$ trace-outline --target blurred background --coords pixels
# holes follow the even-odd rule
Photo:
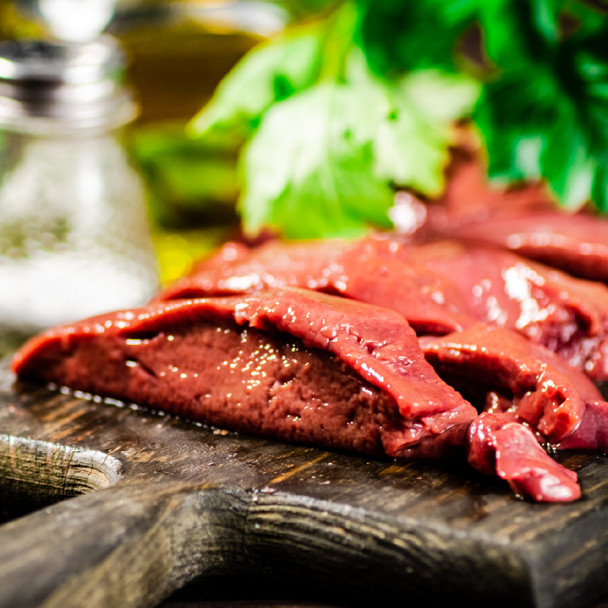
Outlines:
[[[148,301],[155,291],[188,271],[193,261],[228,238],[260,239],[274,233],[289,239],[359,236],[371,228],[410,230],[410,200],[424,205],[442,200],[457,150],[466,152],[479,169],[480,188],[506,189],[541,185],[545,204],[561,206],[564,212],[608,212],[608,155],[608,4],[603,0],[466,0],[461,2],[382,0],[169,1],[163,0],[0,0],[0,282],[6,294],[0,300],[0,330],[21,326],[32,332],[53,324]]]
[[[326,11],[334,3],[325,1],[141,1],[0,0],[0,42],[4,44],[0,62],[0,275],[4,295],[0,300],[0,353],[9,352],[26,337],[46,327],[109,310],[144,304],[161,284],[167,284],[188,270],[193,260],[240,230],[235,206],[238,193],[237,146],[229,140],[206,143],[188,137],[185,126],[208,101],[219,82],[248,50],[294,23],[304,21]],[[135,111],[121,121],[119,137],[111,118],[102,125],[78,127],[60,111],[74,114],[84,90],[84,68],[93,71],[92,64],[111,86],[114,97],[128,89]],[[125,57],[112,47],[105,58],[96,57],[91,43],[100,36],[118,41]],[[60,46],[40,47],[30,41],[46,41]],[[138,205],[145,205],[143,219]]]
[[[332,4],[320,1],[266,2],[257,1],[223,2],[201,1],[127,0],[116,4],[105,31],[119,39],[127,52],[127,80],[134,89],[139,108],[138,118],[127,129],[127,146],[146,179],[155,245],[158,251],[162,282],[168,282],[186,270],[192,258],[223,239],[236,225],[235,204],[237,189],[235,170],[236,151],[229,146],[206,147],[186,138],[184,127],[209,99],[217,84],[243,54],[259,42],[283,29],[288,23],[307,18]],[[0,0],[0,39],[47,38],[51,34],[48,20],[38,12],[35,3]],[[56,10],[63,11],[66,3],[58,2]]]

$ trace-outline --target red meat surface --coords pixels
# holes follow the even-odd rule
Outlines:
[[[537,501],[552,502],[568,502],[580,498],[581,493],[576,474],[558,463],[547,454],[538,443],[533,433],[525,426],[512,420],[509,414],[482,413],[471,425],[469,433],[469,462],[481,472],[490,475],[496,475],[508,482],[515,493],[532,498]]]
[[[228,244],[215,255],[199,264],[190,275],[173,284],[160,297],[164,299],[242,293],[279,286],[292,285],[336,294],[392,309],[402,314],[420,335],[430,334],[439,335],[469,327],[481,321],[513,330],[559,354],[598,382],[608,379],[608,287],[602,284],[572,277],[567,274],[508,252],[490,248],[466,246],[451,240],[415,246],[391,233],[349,242],[341,240],[299,243],[270,242],[255,248],[233,243]]]
[[[305,290],[283,289],[250,296],[158,303],[139,310],[118,312],[48,331],[27,343],[14,360],[13,369],[18,375],[143,405],[225,428],[337,448],[398,457],[409,456],[436,457],[465,444],[468,427],[477,414],[476,409],[439,378],[421,352],[415,333],[400,315],[377,307]]]
[[[591,447],[598,434],[596,417],[581,425],[590,399],[592,415],[603,405],[595,387],[580,372],[573,382],[563,374],[570,367],[555,355],[506,330],[478,326],[440,338],[423,338],[424,353],[446,379],[478,388],[472,392],[481,409],[494,400],[493,415],[510,417],[505,428],[490,423],[484,413],[480,422],[475,408],[441,378],[427,362],[414,332],[400,315],[383,308],[298,288],[285,288],[244,296],[159,302],[142,309],[109,314],[50,330],[28,342],[14,360],[13,369],[20,377],[44,381],[161,410],[228,429],[282,439],[390,457],[444,457],[468,451],[469,462],[483,472],[495,473],[510,483],[516,492],[540,501],[574,500],[578,492],[575,477],[544,454],[531,432],[519,428],[523,422],[553,441],[574,440],[580,427],[586,447]],[[527,451],[532,436],[535,447]]]
[[[461,302],[466,303],[462,311],[482,321],[512,330],[560,355],[573,366],[583,371],[596,382],[608,380],[608,287],[601,283],[575,278],[565,273],[525,259],[507,251],[442,242],[415,249],[415,255],[423,259],[430,271],[460,291]]]
[[[530,185],[517,189],[508,189],[491,186],[487,179],[485,168],[475,155],[462,150],[457,153],[444,197],[437,203],[428,206],[427,220],[421,230],[432,235],[458,239],[479,244],[498,246],[581,277],[608,282],[608,220],[586,211],[571,213],[559,208],[546,189],[539,185]]]
[[[509,411],[518,420],[527,424],[542,435],[544,439],[556,444],[577,432],[583,418],[587,402],[598,402],[603,400],[597,388],[585,375],[570,366],[558,356],[544,348],[512,332],[490,325],[477,325],[466,330],[440,337],[422,337],[419,341],[425,356],[442,378],[471,398],[478,408],[498,412]]]
[[[494,474],[507,481],[515,492],[538,501],[557,502],[574,500],[581,496],[576,475],[551,459],[538,442],[549,442],[559,449],[590,449],[604,452],[608,450],[608,403],[604,402],[596,386],[581,372],[573,368],[559,356],[517,334],[497,327],[480,325],[442,337],[424,337],[419,340],[423,351],[441,377],[463,393],[482,412],[471,425],[469,432],[468,462],[482,473]]]
[[[473,323],[476,319],[458,311],[467,308],[458,289],[431,273],[406,251],[399,239],[390,242],[381,237],[353,241],[339,240],[299,242],[286,242],[273,241],[251,248],[239,243],[228,243],[212,256],[199,262],[190,275],[178,280],[159,295],[162,300],[246,293],[275,287],[294,286],[335,294],[385,307],[401,313],[418,333],[444,333],[456,330]],[[401,253],[390,252],[393,247]],[[403,256],[407,256],[408,263],[404,263]]]

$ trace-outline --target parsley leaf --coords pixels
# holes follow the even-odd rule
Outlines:
[[[296,91],[301,90],[311,85],[316,79],[320,65],[321,57],[322,25],[316,24],[299,28],[282,37],[259,46],[243,58],[219,85],[210,101],[192,121],[189,128],[193,136],[219,139],[232,138],[242,141],[248,137],[255,128],[264,112],[274,103],[288,97]]]
[[[245,231],[253,235],[265,227],[274,228],[287,238],[312,238],[332,236],[356,236],[372,224],[390,227],[387,212],[393,201],[393,193],[386,182],[369,174],[372,163],[372,133],[368,111],[384,101],[373,91],[353,90],[353,86],[327,82],[274,105],[263,119],[259,129],[247,147],[243,159],[245,186],[240,205]]]
[[[393,75],[416,69],[441,69],[447,71],[454,71],[454,59],[456,54],[458,39],[473,21],[475,17],[479,0],[425,0],[416,2],[399,0],[357,0],[359,16],[357,39],[365,53],[369,65],[377,73],[383,75]]]
[[[608,44],[608,22],[591,13],[591,20],[564,22],[563,3],[552,0],[516,1],[515,11],[512,0],[495,0],[485,6],[482,17],[488,53],[497,66],[498,74],[486,84],[475,114],[475,120],[484,138],[488,152],[490,176],[507,181],[544,178],[560,203],[576,210],[591,199],[599,210],[608,209],[608,185],[606,167],[608,160]],[[570,19],[577,18],[592,10],[579,3],[565,16]]]
[[[471,108],[477,96],[478,87],[464,77],[448,76],[436,72],[412,74],[393,84],[377,78],[364,66],[355,61],[356,67],[350,66],[347,83],[323,83],[273,106],[264,118],[246,150],[242,164],[245,187],[241,203],[241,211],[246,231],[254,234],[264,227],[272,227],[288,238],[305,238],[356,235],[372,226],[391,227],[388,211],[393,202],[393,185],[407,186],[431,195],[440,193],[443,187],[443,171],[449,159],[448,148],[451,142],[451,121]],[[428,103],[425,96],[430,90],[438,95],[434,103]]]
[[[241,153],[240,168],[243,184],[239,206],[245,231],[253,235],[269,227],[290,239],[356,235],[372,226],[391,227],[388,211],[393,203],[395,186],[410,187],[428,195],[438,195],[442,189],[452,135],[451,122],[471,111],[479,89],[469,78],[439,72],[417,73],[395,80],[387,80],[374,74],[353,39],[358,16],[353,3],[346,3],[322,24],[307,27],[251,52],[224,81],[209,104],[192,122],[190,130],[204,142],[212,143],[218,134],[247,137],[249,141]]]
[[[490,176],[507,182],[545,179],[562,204],[576,209],[592,197],[597,207],[608,211],[608,43],[608,20],[585,3],[574,0],[428,0],[419,3],[400,0],[347,0],[325,21],[295,31],[250,53],[225,80],[208,106],[192,122],[193,133],[208,141],[218,135],[249,139],[241,155],[242,192],[240,206],[245,231],[253,234],[269,226],[288,238],[343,236],[359,233],[370,225],[389,226],[388,212],[395,187],[409,187],[432,197],[441,194],[452,135],[452,121],[466,117],[475,104],[474,119],[486,144]],[[480,41],[468,63],[462,60],[463,42]],[[467,78],[456,69],[473,68],[479,79]]]
[[[401,79],[391,86],[386,85],[386,93],[392,102],[389,114],[380,121],[375,138],[375,173],[398,186],[411,188],[430,196],[439,196],[444,189],[444,170],[449,161],[449,147],[452,142],[451,122],[467,115],[473,106],[479,94],[479,87],[475,82],[462,76],[449,75],[436,71],[418,71]]]

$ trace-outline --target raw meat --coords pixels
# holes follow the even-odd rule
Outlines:
[[[466,247],[450,240],[415,247],[394,235],[379,235],[350,242],[340,240],[323,242],[293,243],[270,242],[253,249],[234,243],[228,244],[214,256],[200,263],[191,275],[180,280],[160,296],[164,299],[240,293],[286,285],[293,285],[337,294],[389,308],[402,314],[420,335],[440,335],[472,326],[480,320],[516,331],[556,352],[598,382],[608,379],[608,289],[605,285],[572,277],[562,272],[528,260],[507,251],[480,247]]]
[[[238,243],[227,243],[213,256],[200,262],[189,276],[180,279],[159,295],[162,300],[246,293],[275,287],[294,286],[335,294],[385,307],[401,313],[418,333],[444,333],[460,329],[473,323],[476,319],[458,311],[467,308],[458,289],[431,273],[412,256],[399,240],[389,241],[383,238],[367,238],[354,241],[336,240],[295,243],[271,241],[253,249]],[[399,251],[390,252],[393,247]]]
[[[553,502],[575,500],[581,495],[575,474],[551,459],[539,444],[549,442],[558,449],[591,449],[605,452],[608,448],[608,403],[604,402],[597,388],[583,373],[574,369],[560,357],[514,333],[498,327],[480,325],[442,337],[422,337],[419,342],[427,358],[442,378],[459,390],[483,411],[469,429],[468,462],[482,473],[497,475],[508,482],[515,492],[542,501]]]
[[[496,475],[508,482],[515,493],[532,498],[537,501],[552,502],[568,502],[580,498],[581,493],[576,474],[553,460],[542,448],[531,431],[505,414],[483,413],[471,424],[469,435],[469,463],[486,475]]]
[[[53,382],[74,389],[136,403],[225,428],[337,448],[398,457],[409,456],[437,457],[465,444],[468,427],[478,412],[437,375],[421,353],[415,333],[400,315],[377,307],[305,290],[283,289],[250,296],[159,303],[140,310],[114,313],[50,331],[30,341],[14,359],[14,369],[18,376]]]
[[[461,383],[478,388],[484,395],[479,407],[484,407],[490,395],[496,395],[494,412],[501,422],[498,426],[483,413],[480,421],[475,408],[441,379],[425,359],[414,332],[399,314],[378,307],[294,287],[243,296],[161,302],[140,310],[119,312],[51,330],[29,342],[18,354],[12,366],[20,377],[52,382],[72,389],[140,404],[225,428],[287,440],[391,457],[444,457],[468,451],[470,463],[483,472],[494,472],[509,482],[516,491],[540,501],[574,500],[578,490],[575,476],[546,456],[538,445],[526,452],[532,434],[520,427],[523,421],[554,441],[575,436],[589,398],[601,408],[599,393],[582,373],[575,384],[563,376],[562,371],[537,358],[559,358],[505,329],[477,327],[442,338],[426,338],[422,342],[427,356],[450,381],[456,371]],[[587,424],[585,440],[590,448],[596,427]],[[473,382],[478,376],[488,380],[484,385]],[[507,415],[509,425],[501,428]]]
[[[507,251],[445,243],[440,243],[417,248],[415,255],[423,259],[429,271],[445,282],[452,281],[453,288],[459,290],[461,301],[464,305],[461,311],[480,320],[512,330],[560,355],[573,366],[584,371],[594,381],[601,382],[608,379],[608,287],[604,284],[572,277],[565,273],[522,258]]]
[[[517,420],[524,422],[541,434],[544,439],[556,444],[575,433],[579,427],[588,402],[602,401],[601,395],[593,383],[582,373],[572,368],[558,356],[544,348],[512,332],[490,325],[478,325],[463,331],[440,337],[422,337],[419,341],[425,356],[442,378],[466,395],[478,408],[498,412],[508,411],[514,414]]]
[[[478,158],[461,150],[458,154],[450,175],[447,190],[442,200],[427,207],[426,222],[420,229],[426,238],[447,237],[475,243],[502,247],[529,258],[566,271],[574,275],[594,280],[608,281],[608,220],[588,212],[568,213],[563,209],[559,209],[545,188],[539,185],[530,185],[517,189],[493,188],[489,185],[484,168]]]

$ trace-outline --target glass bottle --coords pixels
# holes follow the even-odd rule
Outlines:
[[[30,334],[45,327],[116,309],[136,306],[149,300],[158,287],[157,269],[147,217],[145,188],[141,176],[130,162],[123,141],[124,127],[136,117],[137,107],[129,90],[123,85],[124,58],[118,43],[110,36],[101,36],[95,40],[81,44],[53,42],[7,41],[0,43],[0,331],[13,330]]]

